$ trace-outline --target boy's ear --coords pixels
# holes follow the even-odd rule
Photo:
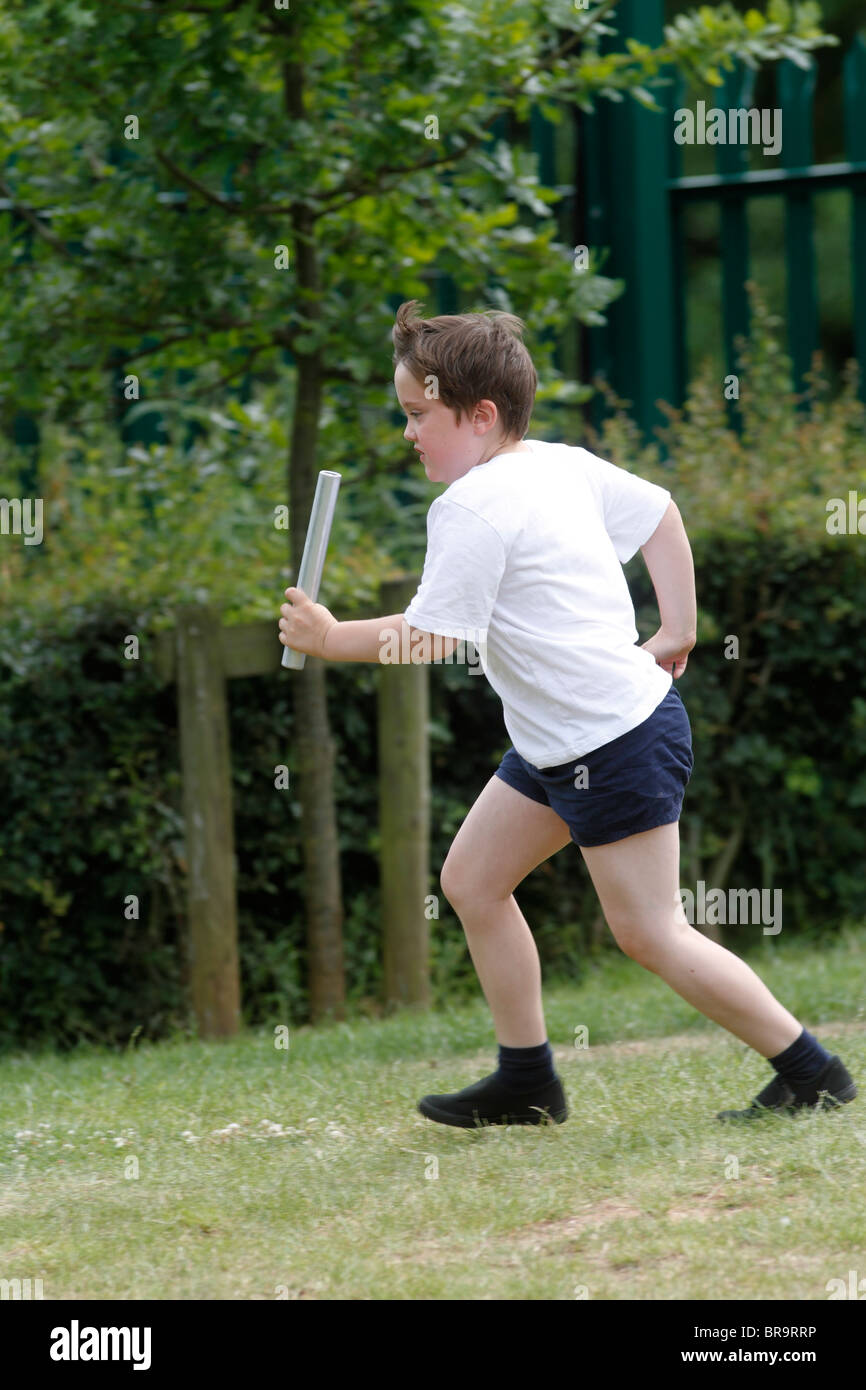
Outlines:
[[[484,399],[476,403],[473,412],[473,422],[480,411],[485,423],[489,418],[488,429],[494,428],[498,425],[502,426],[498,410],[494,401],[488,399]]]

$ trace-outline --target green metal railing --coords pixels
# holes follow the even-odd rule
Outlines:
[[[665,113],[654,113],[631,101],[598,105],[593,116],[579,115],[579,239],[590,246],[611,248],[604,273],[626,280],[626,291],[607,311],[608,325],[585,330],[583,377],[604,377],[620,396],[631,401],[635,418],[647,435],[665,420],[655,401],[681,406],[686,393],[687,288],[685,262],[685,213],[690,204],[711,199],[719,207],[722,298],[721,336],[726,375],[736,371],[735,337],[749,331],[749,307],[745,284],[749,276],[748,200],[770,194],[784,198],[787,338],[796,391],[802,392],[819,339],[819,326],[813,202],[815,195],[840,188],[851,194],[851,295],[854,353],[860,368],[859,395],[866,404],[866,42],[858,35],[843,63],[846,162],[813,165],[813,104],[815,65],[805,70],[785,60],[775,69],[775,107],[781,111],[783,168],[750,171],[747,145],[716,144],[716,173],[695,177],[682,177],[682,148],[674,139],[674,111],[683,107],[684,83],[676,79],[666,91]],[[663,0],[623,0],[616,12],[621,34],[607,46],[621,46],[624,33],[656,47],[663,39]],[[752,107],[754,74],[738,64],[711,104],[727,110]],[[604,402],[596,396],[591,413],[595,425],[604,417]]]

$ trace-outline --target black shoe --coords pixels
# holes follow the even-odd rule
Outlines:
[[[424,1096],[418,1103],[418,1109],[425,1117],[443,1124],[471,1128],[492,1124],[518,1124],[563,1123],[568,1115],[565,1095],[559,1077],[529,1093],[517,1094],[505,1087],[494,1073],[456,1093]]]
[[[837,1056],[833,1056],[819,1075],[810,1082],[803,1084],[789,1083],[777,1074],[756,1098],[748,1109],[739,1111],[731,1110],[720,1112],[716,1118],[723,1121],[745,1119],[750,1120],[769,1111],[788,1113],[804,1108],[836,1109],[842,1104],[850,1102],[857,1094],[857,1088],[846,1068]]]

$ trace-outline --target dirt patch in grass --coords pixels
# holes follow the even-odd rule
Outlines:
[[[705,1194],[695,1194],[693,1198],[679,1203],[669,1208],[666,1214],[666,1219],[672,1222],[695,1221],[704,1222],[720,1215],[734,1215],[752,1205],[750,1202],[732,1201],[730,1193],[718,1191]]]
[[[479,1236],[476,1253],[492,1254],[499,1246],[507,1245],[506,1263],[520,1264],[518,1252],[532,1252],[567,1253],[570,1243],[586,1230],[598,1228],[616,1220],[645,1218],[646,1214],[633,1205],[610,1197],[567,1217],[548,1219],[493,1236]],[[458,1249],[452,1238],[414,1240],[410,1249],[388,1251],[388,1263],[406,1261],[412,1263],[449,1262],[466,1258],[466,1248]]]
[[[603,1226],[615,1220],[645,1219],[648,1214],[633,1205],[614,1198],[606,1198],[568,1217],[546,1220],[518,1228],[509,1237],[509,1242],[520,1245],[539,1248],[543,1244],[566,1242],[588,1230]]]

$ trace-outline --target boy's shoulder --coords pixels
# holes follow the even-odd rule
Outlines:
[[[556,441],[525,439],[531,454],[522,451],[501,455],[473,468],[452,483],[434,502],[431,509],[444,522],[443,510],[449,513],[449,521],[459,522],[459,510],[472,513],[490,524],[505,539],[523,526],[529,514],[552,495],[559,495],[577,471],[583,476],[591,472],[592,455],[580,447]]]
[[[605,464],[605,460],[601,458],[583,445],[557,440],[550,441],[546,440],[528,439],[523,442],[528,444],[537,457],[567,463],[573,467],[579,465],[586,467],[599,464]]]
[[[526,441],[540,454],[544,454],[551,457],[560,457],[573,464],[579,463],[587,465],[607,462],[585,446],[561,441]]]
[[[538,490],[545,475],[539,473],[538,464],[543,464],[552,471],[548,475],[551,486],[557,486],[557,465],[562,465],[567,470],[580,469],[584,472],[593,472],[593,466],[605,463],[583,447],[559,441],[551,441],[528,438],[523,441],[532,453],[516,452],[500,455],[484,464],[476,466],[454,481],[439,498],[470,507],[507,491],[513,496],[524,491],[528,494]]]

